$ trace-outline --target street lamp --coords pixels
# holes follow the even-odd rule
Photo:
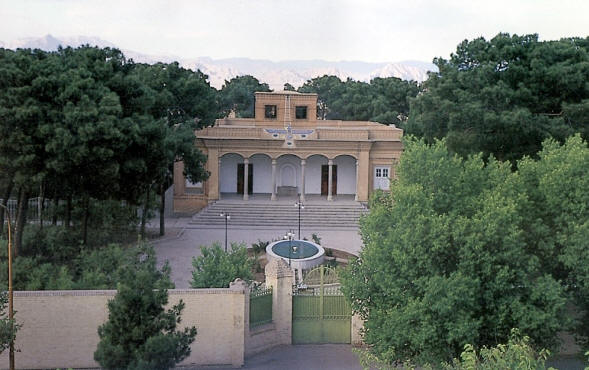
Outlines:
[[[221,218],[222,216],[225,220],[225,252],[227,252],[227,236],[228,224],[228,220],[230,220],[230,215],[224,212],[223,211],[220,215]]]
[[[291,259],[292,245],[292,241],[294,238],[295,234],[291,231],[290,231],[285,234],[284,239],[289,241],[289,268],[291,265]]]
[[[8,246],[7,244],[8,252],[8,290],[9,294],[8,298],[9,310],[9,319],[11,327],[11,333],[14,329],[14,325],[13,318],[14,314],[13,307],[13,297],[12,274],[12,251],[11,230],[11,226],[10,213],[7,207],[1,204],[0,205],[5,211],[7,216],[8,230]],[[9,345],[9,369],[14,370],[15,366],[14,351],[14,341],[12,338]]]
[[[304,209],[304,204],[299,200],[293,205],[296,207],[298,207],[298,237],[300,241],[301,239],[301,209]]]

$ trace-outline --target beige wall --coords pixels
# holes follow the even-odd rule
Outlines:
[[[317,94],[302,94],[290,92],[277,92],[273,93],[259,92],[255,94],[255,119],[229,118],[217,120],[214,126],[197,131],[195,145],[208,155],[207,169],[211,175],[204,184],[204,195],[191,194],[185,191],[183,171],[183,164],[177,163],[174,168],[174,182],[177,186],[174,195],[174,211],[184,213],[195,212],[203,208],[210,202],[220,199],[219,188],[220,179],[219,166],[219,158],[225,154],[235,154],[247,159],[256,154],[265,154],[273,160],[285,154],[291,154],[304,159],[316,154],[332,159],[339,155],[350,155],[359,161],[358,174],[355,186],[357,201],[366,202],[373,190],[373,169],[375,165],[390,164],[399,158],[403,150],[401,142],[403,131],[393,125],[389,126],[366,121],[316,120],[316,112]],[[286,103],[287,98],[290,103],[290,120],[295,131],[292,140],[285,141],[285,132],[268,131],[268,129],[284,130]],[[277,105],[277,115],[276,119],[266,119],[264,115],[265,105]],[[295,106],[306,106],[308,110],[307,119],[295,119]],[[296,133],[296,129],[309,129],[306,133]]]
[[[318,95],[314,94],[283,93],[279,92],[275,93],[261,93],[259,92],[255,94],[255,119],[257,120],[271,122],[278,122],[281,126],[284,122],[286,109],[285,100],[287,96],[291,99],[290,109],[290,116],[293,128],[304,124],[308,122],[316,121],[316,116],[317,112],[316,108]],[[274,119],[269,119],[265,118],[265,105],[277,105],[277,117]],[[296,119],[295,112],[295,106],[307,106],[307,118],[303,120]]]
[[[291,343],[292,313],[292,286],[294,279],[293,273],[283,260],[272,260],[266,267],[266,283],[273,288],[273,322],[249,331],[249,292],[244,282],[238,279],[228,289],[178,289],[169,291],[169,306],[174,305],[181,299],[185,302],[180,329],[196,325],[198,333],[191,347],[191,354],[181,365],[227,365],[235,367],[243,366],[244,358],[276,346]],[[37,369],[54,368],[93,368],[99,365],[92,359],[99,340],[97,328],[108,319],[107,302],[117,294],[114,290],[97,291],[42,291],[14,293],[15,320],[22,326],[17,334],[15,360],[17,368]],[[363,322],[356,315],[352,319],[352,344],[356,345],[361,342],[360,330]],[[0,355],[0,364],[8,365],[8,350]]]
[[[14,292],[15,319],[23,326],[17,333],[15,360],[17,368],[86,368],[99,366],[92,358],[99,340],[97,328],[108,319],[107,301],[115,296],[116,291],[45,291],[41,292]],[[198,332],[195,342],[191,345],[191,354],[182,364],[197,364],[201,365],[220,364],[239,366],[243,364],[244,352],[244,330],[245,294],[242,286],[235,286],[227,289],[205,289],[169,290],[170,306],[182,299],[186,304],[182,317],[181,327],[196,325]],[[8,350],[0,355],[0,361],[5,367],[8,363]]]

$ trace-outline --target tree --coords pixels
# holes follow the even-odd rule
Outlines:
[[[448,60],[438,58],[434,60],[440,72],[430,74],[428,79],[423,85],[423,93],[412,100],[409,119],[405,128],[407,133],[421,136],[429,143],[446,136],[448,148],[464,157],[482,151],[486,157],[492,155],[501,160],[515,161],[526,155],[533,156],[540,150],[542,141],[551,136],[561,141],[575,132],[581,132],[584,139],[588,138],[588,108],[589,90],[585,87],[589,81],[589,38],[568,38],[557,41],[538,41],[538,35],[511,35],[502,33],[487,41],[483,38],[462,41]]]
[[[285,91],[296,91],[295,87],[291,84],[287,82],[287,83],[284,84],[283,89]]]
[[[535,161],[528,158],[518,163],[518,171],[522,179],[522,183],[531,201],[527,212],[529,221],[525,228],[529,244],[533,245],[541,259],[543,269],[552,272],[555,277],[563,281],[574,302],[582,315],[578,319],[575,326],[578,341],[585,350],[589,349],[589,210],[587,206],[589,202],[589,148],[586,142],[581,139],[580,135],[576,135],[566,140],[562,145],[554,140],[549,140],[544,143],[543,148],[538,154],[539,160]]]
[[[14,322],[14,319],[12,320],[7,317],[6,309],[8,302],[8,297],[7,292],[3,291],[4,292],[0,292],[0,354],[9,347],[10,343],[14,341],[16,336],[16,332],[19,330],[19,325]]]
[[[228,81],[226,81],[219,92],[220,108],[222,116],[226,116],[233,111],[237,117],[244,118],[254,118],[254,92],[269,92],[271,91],[268,85],[259,81],[254,77],[249,75],[243,76],[235,77]]]
[[[159,133],[156,140],[149,140],[145,144],[151,146],[149,160],[143,168],[145,189],[142,191],[145,195],[144,214],[148,211],[150,191],[155,190],[160,196],[160,235],[164,235],[165,192],[173,182],[173,164],[178,161],[184,161],[185,176],[195,183],[204,180],[209,176],[204,167],[206,158],[194,145],[194,130],[211,125],[214,121],[218,108],[215,99],[215,91],[210,85],[205,74],[181,68],[177,63],[165,64],[159,63],[154,65],[138,65],[133,72],[134,78],[142,84],[144,101],[141,105],[143,112],[147,114],[152,125]],[[142,231],[146,221],[142,220]]]
[[[254,263],[253,259],[249,258],[247,254],[247,250],[244,244],[231,244],[231,251],[225,252],[217,242],[209,248],[205,247],[200,248],[202,255],[198,257],[193,257],[193,277],[191,284],[191,288],[227,288],[231,282],[238,278],[247,281],[253,280],[252,270]]]
[[[488,347],[484,346],[478,350],[471,344],[466,344],[459,358],[454,359],[450,362],[443,362],[436,366],[428,364],[418,367],[413,364],[410,360],[402,364],[402,369],[407,369],[414,370],[418,368],[429,369],[460,370],[493,370],[498,369],[543,370],[547,369],[545,365],[546,360],[551,353],[546,350],[536,351],[530,342],[530,338],[521,335],[517,329],[512,329],[508,343],[503,343],[493,347]],[[354,350],[358,354],[360,362],[363,368],[373,368],[390,370],[398,368],[400,366],[392,366],[381,361],[368,350]]]
[[[317,108],[317,118],[323,120],[335,118],[338,118],[338,113],[335,107],[332,106],[337,97],[341,95],[343,82],[336,76],[323,75],[325,76],[315,78],[308,81],[299,88],[297,92],[306,93],[318,93]]]
[[[182,301],[166,311],[164,307],[168,302],[168,290],[172,285],[169,279],[169,268],[165,267],[161,272],[156,267],[155,251],[151,248],[139,248],[133,262],[125,268],[123,281],[119,282],[115,298],[108,303],[109,313],[109,320],[98,328],[100,339],[94,358],[103,367],[109,369],[167,369],[172,367],[190,354],[190,344],[194,341],[196,334],[196,327],[186,328],[182,331],[176,330],[184,305]]]
[[[348,79],[343,82],[337,77],[328,75],[307,81],[298,91],[308,93],[318,93],[317,118],[324,119],[360,120],[374,121],[386,124],[399,124],[405,121],[409,113],[409,99],[415,97],[419,91],[416,81],[404,81],[398,78],[375,78],[368,83]]]
[[[18,209],[15,221],[15,256],[22,247],[22,238],[26,220],[27,200],[32,188],[39,185],[46,173],[43,162],[45,145],[42,127],[49,121],[44,101],[51,91],[44,91],[45,75],[51,71],[47,58],[47,53],[39,50],[19,50],[15,52],[0,48],[0,116],[0,172],[8,178],[7,192],[2,195],[5,203],[10,196],[13,189],[17,191]]]
[[[371,213],[361,221],[361,233],[365,245],[358,258],[343,275],[343,291],[352,303],[352,307],[365,319],[365,341],[380,359],[390,363],[410,359],[419,363],[447,361],[459,355],[467,342],[478,348],[507,342],[512,328],[519,328],[523,334],[530,337],[534,345],[551,348],[557,344],[556,333],[563,328],[563,312],[566,301],[564,288],[551,273],[543,269],[538,248],[542,241],[530,245],[525,233],[531,204],[525,192],[521,177],[511,172],[510,164],[492,159],[485,165],[481,154],[463,159],[449,153],[444,140],[428,145],[422,141],[406,140],[404,153],[396,171],[398,179],[392,181],[390,194],[371,200]]]

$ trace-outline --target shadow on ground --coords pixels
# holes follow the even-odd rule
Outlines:
[[[278,346],[246,359],[245,364],[241,369],[268,369],[291,370],[336,369],[347,370],[362,370],[357,357],[353,350],[351,345],[329,344],[323,344],[321,345],[284,345]],[[204,367],[184,367],[181,369],[190,370],[213,369],[231,369],[231,367],[225,367],[208,366]]]

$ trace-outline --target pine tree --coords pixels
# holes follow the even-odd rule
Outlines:
[[[169,277],[170,270],[167,264],[161,271],[156,268],[155,252],[152,248],[142,247],[123,273],[123,283],[119,283],[116,297],[108,303],[109,313],[109,320],[98,328],[100,339],[94,358],[105,369],[164,369],[171,368],[190,354],[190,345],[194,340],[197,332],[194,326],[177,332],[176,327],[181,321],[180,315],[185,305],[182,301],[167,311],[163,308],[168,302],[168,288],[172,287]]]

